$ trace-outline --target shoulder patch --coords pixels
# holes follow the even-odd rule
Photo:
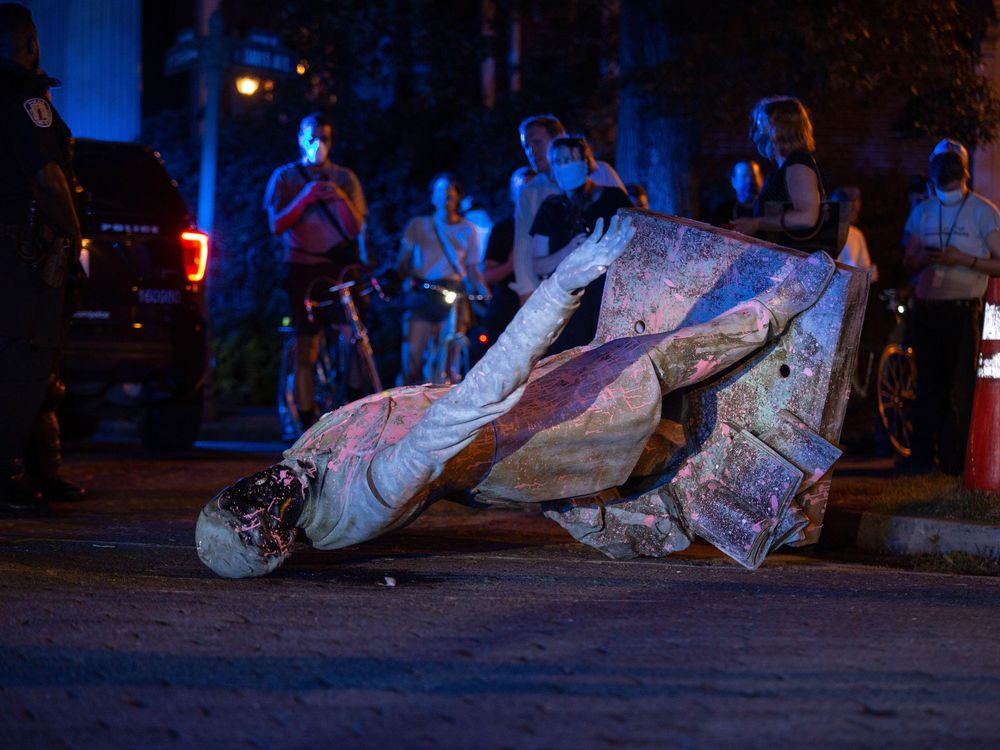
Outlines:
[[[50,104],[45,99],[39,98],[32,98],[25,101],[23,105],[25,110],[36,127],[47,128],[51,126],[53,121],[53,114]]]

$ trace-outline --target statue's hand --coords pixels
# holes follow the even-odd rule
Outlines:
[[[610,264],[622,254],[635,232],[631,219],[618,213],[611,220],[607,232],[602,235],[603,220],[598,218],[591,236],[560,263],[554,274],[557,284],[565,291],[570,292],[583,288],[606,272]]]

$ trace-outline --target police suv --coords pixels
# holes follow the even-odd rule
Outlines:
[[[185,449],[195,441],[200,427],[208,356],[204,301],[204,281],[208,257],[208,236],[194,229],[187,206],[156,152],[144,145],[80,139],[75,142],[74,168],[83,192],[81,219],[83,232],[82,273],[69,300],[72,319],[61,359],[61,374],[68,390],[62,413],[69,432],[91,429],[100,417],[140,411],[139,434],[145,446],[152,449]]]

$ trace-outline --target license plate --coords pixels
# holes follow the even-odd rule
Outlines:
[[[139,302],[143,304],[170,305],[176,305],[181,303],[181,293],[179,290],[167,289],[138,289],[138,296]]]

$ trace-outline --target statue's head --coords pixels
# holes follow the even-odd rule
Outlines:
[[[296,525],[304,503],[303,483],[289,468],[279,464],[247,477],[221,491],[201,510],[196,529],[196,545],[199,558],[220,577],[240,578],[266,575],[278,568],[289,555],[297,530]]]

